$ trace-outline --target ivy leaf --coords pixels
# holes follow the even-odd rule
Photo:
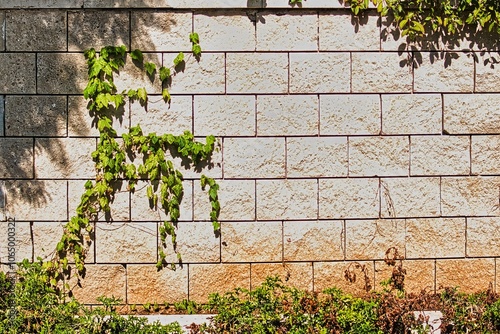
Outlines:
[[[200,43],[199,42],[199,35],[195,32],[194,32],[189,35],[189,40],[190,38],[191,43],[196,44]]]
[[[143,55],[141,51],[137,49],[136,49],[130,53],[131,57],[134,61],[140,62],[138,63],[143,63]]]
[[[145,104],[147,101],[147,93],[145,89],[146,88],[139,88],[137,91],[137,96],[141,102],[141,103]]]
[[[146,62],[144,65],[147,73],[149,76],[152,76],[156,69],[156,65],[154,63],[150,62]]]
[[[170,72],[170,68],[167,68],[162,66],[161,68],[160,66],[160,80],[163,82],[169,78],[170,78],[171,74]]]
[[[167,88],[164,88],[162,91],[162,96],[165,102],[168,103],[171,101],[171,97],[169,92]]]
[[[183,52],[179,52],[179,53],[173,61],[175,67],[179,66],[184,60],[184,56]]]
[[[193,55],[197,58],[199,58],[201,56],[201,52],[202,52],[201,48],[199,44],[193,44],[192,49]]]
[[[132,99],[138,98],[137,97],[137,91],[132,89],[130,89],[127,93],[128,97]]]

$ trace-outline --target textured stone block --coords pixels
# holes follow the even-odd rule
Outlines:
[[[475,56],[479,58],[475,65],[475,92],[498,92],[498,80],[500,80],[500,67],[496,64],[495,56],[492,57],[490,53],[488,52],[483,55],[476,53]]]
[[[464,218],[438,218],[428,219],[408,219],[406,222],[406,254],[407,258],[434,258],[457,257],[465,257],[465,230],[466,224]]]
[[[500,183],[500,178],[496,177],[443,177],[441,181],[441,207],[443,216],[499,216],[500,210],[498,203],[498,191]]]
[[[118,2],[115,0],[83,0],[85,4],[84,8],[151,8],[164,7],[177,9],[220,8],[261,8],[262,6],[260,0],[219,0],[215,2],[203,0],[122,0]],[[317,1],[327,1],[325,0],[314,0]]]
[[[413,293],[418,293],[424,289],[428,292],[433,293],[435,289],[434,277],[435,273],[435,267],[434,260],[405,260],[402,264],[404,269],[407,271],[404,279],[404,288],[406,292]],[[375,261],[375,287],[377,291],[382,291],[383,287],[381,285],[382,281],[386,281],[387,279],[391,278],[394,267],[392,266],[388,266],[384,261]]]
[[[51,10],[21,10],[17,11],[7,11],[6,16],[5,34],[6,40],[6,49],[9,51],[66,51],[67,47],[67,43],[66,36],[67,32],[66,11],[59,10],[55,11]]]
[[[85,0],[3,0],[0,4],[0,8],[60,8],[82,8]]]
[[[68,13],[68,51],[83,51],[93,47],[98,51],[103,47],[111,45],[117,46],[124,45],[129,49],[130,44],[129,35],[129,16],[128,12],[109,11],[76,11]]]
[[[477,175],[500,174],[500,154],[498,150],[500,146],[500,136],[495,135],[483,136],[471,136],[471,173]]]
[[[206,303],[208,300],[208,295],[212,293],[224,293],[238,287],[249,289],[250,287],[250,264],[191,264],[189,267],[189,299],[199,303]]]
[[[33,242],[31,234],[30,222],[15,222],[14,226],[10,223],[6,221],[0,221],[0,262],[4,264],[13,262],[16,263],[20,262],[24,259],[32,260],[33,256],[32,252]],[[14,262],[10,257],[14,256]],[[12,254],[12,247],[14,250],[14,254]]]
[[[411,136],[411,175],[468,175],[470,172],[470,140],[468,136]]]
[[[375,12],[367,12],[361,17],[353,17],[352,13],[349,9],[344,11],[326,12],[321,12],[319,16],[319,48],[323,51],[362,51],[371,50],[378,51],[380,48],[380,28],[378,23],[379,17]]]
[[[205,136],[209,135],[222,136],[254,136],[256,132],[256,115],[256,104],[254,96],[232,96],[226,95],[212,96],[200,96],[198,95],[194,97],[194,134],[198,136]]]
[[[282,222],[223,222],[221,225],[221,237],[222,245],[221,254],[223,262],[271,262],[282,261],[283,257],[282,250],[283,250],[282,239]]]
[[[96,223],[95,238],[96,262],[99,263],[157,263],[157,258],[158,235],[156,223]]]
[[[318,262],[313,263],[314,271],[314,292],[321,292],[325,289],[335,287],[339,288],[344,292],[350,293],[356,295],[360,295],[365,293],[367,288],[371,291],[374,287],[374,266],[373,262]],[[355,281],[351,282],[347,281],[344,275],[346,270],[355,275]],[[365,269],[367,282],[365,280],[365,275],[362,271],[363,267]]]
[[[350,57],[349,53],[292,53],[289,55],[290,61],[290,93],[328,93],[349,92],[351,76],[350,71]]]
[[[33,173],[33,140],[29,138],[0,138],[0,178],[32,178],[34,174]]]
[[[0,96],[0,137],[6,136],[5,135],[5,113],[5,100],[3,96]]]
[[[328,177],[347,176],[348,168],[348,160],[347,137],[314,137],[296,138],[292,137],[287,139],[287,176],[292,177]]]
[[[172,77],[172,84],[169,89],[170,93],[177,94],[208,94],[225,93],[226,86],[225,59],[225,55],[221,53],[204,53],[198,62],[194,56],[185,56],[185,67],[179,72],[175,73]],[[166,67],[171,66],[173,60],[177,54],[172,54],[168,53],[163,55],[163,63]]]
[[[220,211],[219,220],[224,221],[255,220],[255,181],[251,180],[216,180],[220,187],[218,194],[218,199],[221,207]],[[194,220],[210,220],[210,215],[211,207],[208,194],[208,187],[203,191],[199,182],[195,180],[194,191]]]
[[[63,234],[64,230],[64,223],[58,222],[34,222],[32,226],[34,254],[34,258],[40,257],[46,260],[51,259],[55,253],[57,244],[60,240]],[[90,259],[87,255],[87,262],[93,262],[94,258],[93,253]]]
[[[314,219],[318,218],[318,185],[316,179],[296,180],[289,179],[289,180],[256,180],[257,196],[257,219],[262,220],[302,219]]]
[[[471,257],[494,256],[498,256],[500,253],[500,219],[496,217],[486,217],[482,218],[467,218],[467,228],[466,237],[467,235],[466,255]]]
[[[423,54],[422,63],[414,69],[414,91],[419,92],[472,92],[474,89],[474,62],[473,58],[465,53],[459,53],[455,52],[451,53],[446,52],[444,53],[431,52]]]
[[[278,53],[228,53],[226,63],[227,93],[288,93],[288,58],[286,54]],[[214,80],[210,78],[211,85]]]
[[[496,120],[500,116],[500,112],[498,105],[500,102],[500,94],[473,94],[471,95],[445,94],[443,98],[444,102],[444,130],[451,134],[473,134],[500,133],[500,125]]]
[[[484,259],[460,259],[438,260],[436,262],[436,286],[438,290],[440,290],[445,287],[458,287],[458,290],[462,292],[468,293],[484,291],[494,284],[495,280],[495,260],[483,258]]]
[[[411,92],[412,88],[412,73],[411,66],[407,65],[407,55],[393,52],[378,53],[358,52],[352,54],[352,92],[383,92],[387,93],[406,92]]]
[[[379,214],[379,180],[374,178],[351,178],[347,179],[319,179],[319,219],[330,218],[378,218]]]
[[[124,66],[120,71],[119,75],[114,74],[114,82],[117,88],[117,92],[127,91],[131,89],[137,90],[139,88],[144,88],[148,94],[161,94],[162,89],[160,80],[157,77],[151,78],[147,75],[143,65],[135,62],[129,57],[127,57]],[[162,54],[158,53],[143,53],[143,59],[144,63],[149,62],[154,63],[158,71],[162,64]],[[135,103],[139,104],[139,100],[134,102]],[[158,73],[159,72],[155,72],[156,77]],[[160,96],[156,99],[160,100]]]
[[[85,88],[88,80],[87,73],[87,65],[84,56],[79,53],[39,53],[37,56],[37,93],[42,94],[81,94]]]
[[[204,11],[199,13],[195,13],[194,18],[194,29],[200,36],[200,42],[204,51],[254,51],[256,47],[256,36],[254,24],[249,18],[245,12],[239,11],[231,11],[225,10],[223,11]]]
[[[187,164],[187,161],[177,157],[173,160],[174,168],[177,168],[182,174],[185,179],[200,179],[202,174],[212,178],[218,179],[222,178],[222,147],[220,139],[216,139],[215,149],[211,156],[210,160],[207,162],[203,162],[195,166],[192,166],[191,163]],[[195,137],[195,141],[205,143],[205,138]]]
[[[127,280],[126,275],[126,268],[122,265],[113,265],[108,264],[104,265],[87,265],[85,278],[81,282],[81,287],[77,286],[74,276],[69,282],[71,288],[74,296],[79,302],[86,304],[99,304],[96,299],[101,296],[114,297],[126,302],[126,284]]]
[[[188,271],[187,267],[182,268],[177,266],[175,270],[164,269],[159,272],[154,265],[137,265],[128,265],[126,269],[127,271],[127,304],[166,303],[174,303],[188,298]]]
[[[263,136],[274,135],[278,136],[287,135],[314,135],[318,134],[319,110],[319,102],[317,96],[310,95],[308,96],[292,95],[274,96],[257,96],[257,132],[259,136]]]
[[[409,142],[408,137],[349,137],[349,176],[399,176],[408,175],[409,171]]]
[[[344,8],[346,7],[344,3],[334,1],[326,0],[310,0],[304,1],[298,4],[283,3],[282,1],[278,0],[265,0],[263,6],[267,8],[290,8],[291,6],[295,8]]]
[[[380,96],[364,94],[362,95],[320,95],[320,131],[321,135],[354,135],[379,134],[381,130],[381,125]]]
[[[343,221],[285,221],[283,224],[283,253],[283,261],[313,261],[336,260],[340,260],[344,259],[344,225]]]
[[[67,99],[63,96],[7,96],[5,100],[5,119],[6,135],[11,136],[66,136],[67,132]]]
[[[2,33],[2,34],[0,37],[0,51],[5,51],[5,20],[6,14],[4,11],[0,11],[0,25]],[[0,7],[1,9],[1,4]]]
[[[385,94],[381,96],[382,100],[382,132],[385,134],[441,134],[442,130],[442,103],[440,95],[425,95],[421,94],[401,95],[387,95]]]
[[[227,178],[262,178],[285,177],[285,142],[284,138],[224,138],[224,176]]]
[[[430,178],[386,178],[381,181],[381,216],[385,218],[396,217],[435,217],[440,216],[440,180],[438,177]]]
[[[0,56],[0,94],[32,94],[36,93],[36,74],[35,53],[2,53]]]
[[[313,278],[312,263],[251,263],[251,288],[254,289],[263,283],[267,277],[274,276],[278,276],[285,285],[294,287],[302,290],[313,291]]]

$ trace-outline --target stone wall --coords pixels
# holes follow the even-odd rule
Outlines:
[[[176,51],[190,52],[189,32],[197,31],[203,51],[200,63],[189,57],[184,71],[173,78],[171,108],[151,98],[146,112],[136,103],[127,103],[123,118],[115,124],[120,134],[139,122],[145,132],[178,133],[190,129],[198,138],[211,134],[218,136],[222,150],[213,157],[214,166],[204,172],[220,181],[221,237],[215,238],[208,215],[209,205],[199,183],[200,172],[184,171],[185,195],[177,234],[184,265],[156,272],[158,229],[162,216],[150,210],[144,192],[119,193],[113,205],[112,222],[103,219],[95,223],[95,241],[91,249],[83,288],[75,288],[75,295],[90,304],[101,294],[114,295],[133,305],[148,302],[173,302],[185,297],[202,303],[211,292],[258,285],[267,275],[278,274],[295,286],[318,291],[334,284],[354,293],[364,287],[360,272],[356,283],[345,282],[344,271],[355,263],[365,265],[371,285],[377,289],[392,271],[383,261],[387,248],[396,247],[406,258],[406,288],[438,290],[442,286],[457,286],[466,291],[492,287],[497,289],[496,257],[500,255],[500,89],[497,84],[500,72],[490,61],[498,47],[492,42],[461,39],[409,44],[372,10],[358,22],[335,0],[306,0],[301,7],[290,7],[285,0],[226,1],[190,0],[109,1],[103,0],[3,0],[0,6],[0,178],[4,183],[8,213],[17,219],[17,258],[50,257],[66,221],[72,216],[86,180],[95,176],[90,154],[95,148],[98,135],[81,94],[86,82],[85,48],[124,44],[129,49],[141,48],[158,65],[171,63]],[[149,93],[161,94],[161,87],[151,83],[128,63],[118,80],[119,89],[144,86]],[[0,233],[0,262],[6,263],[6,233]]]

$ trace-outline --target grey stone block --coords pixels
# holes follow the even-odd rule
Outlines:
[[[10,53],[8,54],[4,53],[0,55],[0,94],[30,94],[35,93],[36,88],[35,81],[35,53],[25,53],[21,54],[17,53]]]
[[[82,94],[87,82],[87,65],[83,54],[75,53],[38,53],[37,64],[38,71],[36,76],[37,82],[37,93],[46,94]]]
[[[32,139],[26,138],[0,138],[0,178],[29,178],[33,177],[33,143]]]

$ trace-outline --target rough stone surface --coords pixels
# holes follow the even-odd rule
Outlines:
[[[500,102],[500,94],[473,94],[469,95],[461,94],[445,94],[443,99],[444,101],[444,130],[451,134],[489,134],[500,133],[500,124],[495,121],[500,115],[500,111],[497,107]]]
[[[34,222],[32,227],[33,237],[34,254],[34,258],[41,257],[48,260],[55,254],[56,247],[63,234],[64,230],[64,223],[60,222]],[[91,257],[87,255],[87,262],[93,262],[94,258],[93,253]]]
[[[221,253],[223,262],[274,262],[282,260],[282,222],[223,222],[221,225],[221,236],[222,246]]]
[[[28,138],[0,138],[0,178],[32,178],[34,174],[33,173],[33,140]]]
[[[206,303],[208,300],[208,295],[215,292],[224,293],[229,291],[237,287],[249,289],[250,287],[250,264],[191,264],[189,267],[189,299],[199,303]]]
[[[302,290],[313,291],[313,280],[312,263],[252,263],[251,265],[251,288],[254,289],[265,281],[266,277],[273,276],[278,276],[285,285],[295,287]]]
[[[166,303],[173,303],[188,298],[188,271],[187,267],[177,267],[175,271],[166,269],[158,271],[154,265],[127,265],[127,304],[134,304],[157,303],[159,304]]]
[[[475,92],[498,92],[498,80],[500,80],[500,67],[496,63],[495,56],[493,56],[488,52],[483,55],[479,53],[474,54],[478,59],[475,66]]]
[[[318,205],[317,200],[318,188],[318,184],[315,179],[297,180],[290,179],[288,180],[256,180],[257,190],[257,219],[262,220],[301,219],[314,219],[318,218]]]
[[[357,295],[362,294],[366,292],[365,288],[368,287],[370,291],[374,286],[374,266],[373,262],[362,262],[359,261],[355,262],[317,262],[313,263],[314,271],[314,292],[321,292],[327,288],[336,287],[341,289],[345,292]],[[356,280],[352,282],[347,281],[344,276],[346,269],[352,274],[355,274]],[[368,282],[365,282],[365,276],[362,271],[362,267],[366,270]]]
[[[5,100],[3,96],[0,96],[0,137],[3,137],[5,134]]]
[[[67,47],[66,32],[67,32],[66,11],[59,10],[55,11],[43,10],[45,11],[35,10],[20,10],[18,11],[8,11],[6,14],[6,49],[9,51],[65,51]]]
[[[283,261],[311,261],[334,260],[340,260],[344,259],[344,232],[343,221],[285,221],[283,224]]]
[[[95,176],[95,164],[91,156],[92,152],[96,150],[96,140],[93,138],[37,138],[35,141],[35,176],[38,178],[60,178],[64,179],[75,178],[91,178]]]
[[[255,220],[255,180],[216,180],[219,186],[218,197],[221,209],[220,208],[219,220],[224,221],[234,221],[243,220],[250,221]],[[208,195],[208,187],[203,191],[199,182],[195,180],[194,191],[194,220],[210,220],[210,215],[211,207]]]
[[[435,217],[440,216],[440,180],[438,177],[430,178],[386,178],[381,181],[381,216],[385,218],[396,217]]]
[[[66,136],[67,132],[67,114],[66,97],[62,96],[7,96],[5,100],[5,119],[6,135],[11,136]]]
[[[404,283],[404,290],[410,293],[420,293],[423,288],[428,292],[433,293],[435,290],[434,278],[435,268],[434,260],[404,260],[402,264],[406,272]],[[375,291],[381,291],[384,289],[381,283],[391,278],[394,267],[393,266],[389,266],[383,261],[375,261]]]
[[[126,268],[122,265],[87,265],[85,278],[82,281],[82,287],[77,287],[76,280],[73,276],[69,283],[75,297],[79,302],[87,304],[99,304],[96,299],[101,296],[112,297],[118,298],[124,301],[126,300]]]
[[[298,137],[296,138],[292,137],[287,139],[287,177],[330,177],[347,176],[348,168],[348,160],[347,137]]]
[[[466,226],[464,218],[430,218],[425,219],[408,219],[406,222],[406,257],[415,259],[422,258],[435,258],[458,257],[465,257],[465,228]]]
[[[411,136],[411,175],[470,175],[470,140],[468,136]]]
[[[160,80],[157,77],[153,82],[144,69],[143,65],[134,62],[131,57],[127,57],[123,68],[118,75],[114,75],[114,81],[118,92],[127,91],[127,92],[131,89],[137,90],[139,88],[144,88],[148,94],[161,94],[162,89]],[[162,64],[162,54],[158,53],[143,53],[143,59],[144,63],[148,62],[155,63],[158,72]],[[157,100],[161,99],[158,95]],[[140,104],[137,100],[135,103]]]
[[[364,94],[362,95],[320,95],[320,131],[321,135],[366,135],[370,134],[375,135],[380,133],[381,127],[380,96],[371,94]]]
[[[68,24],[69,28],[68,35],[68,47],[69,51],[83,51],[93,47],[98,51],[103,47],[112,45],[115,46],[125,45],[129,50],[130,46],[129,35],[129,15],[127,12],[107,11],[75,11],[68,13]]]
[[[13,226],[6,221],[0,221],[0,263],[7,264],[13,261],[8,257],[14,255],[14,263],[20,262],[24,259],[32,260],[33,256],[32,251],[32,244],[33,246],[30,230],[30,222],[15,222],[14,230],[12,230]],[[14,254],[12,254],[12,248],[14,248]]]
[[[192,13],[151,11],[133,11],[131,14],[131,50],[139,49],[145,51],[191,51],[191,44],[189,38],[189,33],[192,29]]]
[[[472,217],[474,218],[467,218],[467,230],[466,234],[467,238],[466,249],[466,255],[471,257],[494,256],[499,256],[500,250],[498,246],[500,243],[500,219],[496,217],[490,217],[478,218]]]
[[[442,105],[441,96],[436,94],[429,95],[419,94],[412,94],[410,95],[382,95],[382,132],[385,134],[441,134],[442,130]]]
[[[255,118],[256,101],[254,96],[234,96],[224,95],[220,96],[206,95],[201,96],[195,96],[194,101],[194,134],[198,136],[205,136],[209,135],[220,136],[254,136],[256,132]]]
[[[6,15],[4,11],[0,11],[0,51],[5,51],[5,27],[6,29],[5,23],[5,19]]]
[[[477,292],[486,290],[495,283],[495,260],[483,258],[484,259],[460,259],[438,260],[436,262],[436,287],[439,291],[444,287],[458,287],[459,291],[467,293]]]
[[[349,140],[349,176],[401,176],[408,175],[409,171],[409,142],[407,137],[351,137]]]
[[[348,53],[292,53],[289,55],[290,61],[290,93],[330,93],[349,92],[351,76],[349,68],[350,57]]]
[[[285,142],[284,138],[225,138],[223,143],[224,149],[224,176],[231,178],[262,178],[285,177]]]
[[[268,95],[270,96],[257,96],[257,134],[260,136],[304,135],[313,135],[318,134],[318,125],[319,120],[318,113],[319,102],[317,96],[286,95],[280,96]]]
[[[85,0],[3,0],[0,4],[0,8],[60,8],[82,8],[83,4]]]
[[[496,177],[443,177],[441,181],[441,207],[443,216],[495,216],[500,214],[498,191],[500,183],[500,178]]]
[[[36,69],[35,58],[35,53],[0,53],[0,94],[33,94],[36,90],[36,77],[35,73]]]
[[[42,94],[81,94],[85,88],[87,83],[87,65],[84,56],[79,53],[39,53],[37,56],[37,93]]]
[[[227,93],[288,93],[288,58],[286,54],[278,53],[228,53],[226,60]]]
[[[195,0],[122,0],[118,2],[115,0],[83,0],[85,4],[84,8],[149,8],[160,7],[185,9],[202,8],[261,8],[262,6],[261,0],[219,0],[215,1]],[[312,0],[317,2],[326,0]]]
[[[254,24],[248,17],[246,12],[238,11],[225,11],[204,11],[199,13],[195,13],[194,18],[194,27],[193,31],[197,32],[201,38],[200,42],[204,51],[254,51],[256,47],[256,36]]]
[[[500,147],[500,136],[496,135],[491,135],[487,136],[471,136],[471,174],[477,175],[500,174],[500,153],[497,148]]]
[[[378,218],[379,214],[379,180],[372,178],[352,178],[348,179],[319,179],[319,219],[342,218]]]
[[[384,92],[388,93],[405,92],[410,92],[412,88],[412,73],[411,68],[407,64],[406,54],[399,55],[398,53],[394,52],[376,53],[361,52],[352,54],[352,92]]]

